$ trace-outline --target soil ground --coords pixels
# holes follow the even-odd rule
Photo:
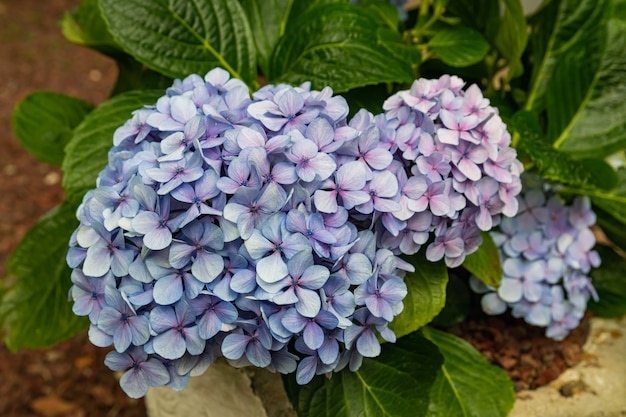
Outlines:
[[[11,132],[10,122],[13,106],[31,92],[42,89],[73,95],[95,104],[102,102],[107,98],[116,76],[115,64],[107,58],[95,52],[69,43],[62,37],[58,23],[64,12],[76,6],[80,0],[0,0],[0,278],[5,274],[5,263],[10,253],[30,226],[44,213],[63,199],[60,170],[37,161],[21,148]],[[102,364],[106,350],[93,347],[84,335],[80,335],[51,349],[43,351],[23,351],[13,356],[0,342],[0,416],[7,417],[83,417],[140,417],[146,415],[143,401],[130,400],[120,389],[114,374]]]
[[[4,277],[6,260],[28,228],[46,211],[63,200],[60,170],[35,160],[15,140],[10,127],[11,112],[15,104],[33,91],[42,89],[73,95],[97,105],[106,99],[116,76],[115,65],[111,60],[90,50],[70,44],[62,37],[58,23],[64,12],[77,5],[80,0],[0,0],[0,277]],[[43,351],[24,351],[13,355],[0,344],[0,416],[7,417],[70,417],[111,417],[122,416],[135,417],[146,416],[143,401],[129,400],[121,390],[114,375],[102,364],[106,350],[93,347],[82,334],[51,349]],[[584,341],[584,331],[559,344],[553,344],[522,324],[499,319],[466,323],[458,332],[469,340],[490,359],[509,371],[519,389],[530,388],[553,379],[564,369],[580,359],[580,346]]]

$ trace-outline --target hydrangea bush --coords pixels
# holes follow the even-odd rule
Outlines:
[[[545,328],[547,336],[560,340],[578,324],[587,307],[604,316],[625,315],[623,278],[626,223],[623,160],[626,106],[612,94],[625,88],[614,63],[626,62],[626,29],[620,4],[613,0],[551,0],[535,11],[524,10],[522,2],[490,0],[478,9],[461,0],[409,2],[380,0],[242,1],[83,0],[78,9],[64,16],[61,26],[66,39],[109,55],[118,62],[119,74],[110,99],[96,107],[77,98],[39,91],[19,103],[12,118],[17,137],[37,158],[63,167],[66,201],[42,218],[25,237],[7,264],[10,276],[0,289],[0,320],[9,348],[44,347],[87,329],[92,343],[109,349],[106,366],[122,373],[120,384],[131,397],[142,397],[154,385],[183,390],[190,376],[200,375],[217,359],[238,367],[253,366],[281,374],[287,392],[299,416],[374,415],[412,416],[507,415],[515,399],[511,381],[467,343],[428,324],[449,325],[443,318],[468,316],[446,295],[471,288],[483,293],[481,306],[488,314],[510,313]],[[449,270],[468,280],[447,280]]]
[[[190,374],[200,374],[220,355],[239,365],[252,365],[284,373],[296,372],[297,383],[306,384],[316,375],[348,367],[356,372],[364,357],[377,357],[382,349],[377,337],[393,343],[397,338],[387,325],[402,311],[407,289],[403,276],[415,268],[398,256],[413,254],[434,235],[426,250],[426,259],[457,266],[480,245],[480,230],[490,230],[502,213],[516,214],[521,167],[502,121],[475,84],[464,91],[461,78],[445,76],[435,80],[420,79],[385,102],[386,113],[375,116],[363,109],[348,121],[348,104],[328,87],[318,92],[309,86],[267,85],[250,96],[247,86],[218,67],[203,78],[195,74],[175,82],[154,106],[136,110],[132,118],[115,132],[107,166],[99,175],[96,189],[86,194],[78,210],[79,228],[74,232],[67,260],[72,269],[74,313],[90,316],[90,340],[98,346],[114,346],[105,363],[114,370],[127,370],[120,384],[133,398],[145,395],[149,386],[183,387]]]

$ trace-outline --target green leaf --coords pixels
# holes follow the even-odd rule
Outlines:
[[[448,277],[447,268],[443,262],[432,262],[427,260],[423,254],[419,253],[405,259],[415,267],[416,271],[407,273],[405,280],[408,289],[408,293],[403,302],[404,306],[402,313],[395,317],[389,326],[399,337],[409,334],[426,325],[441,311],[445,304],[446,288]]]
[[[241,3],[249,21],[257,53],[259,64],[264,74],[267,73],[272,53],[279,39],[284,33],[287,20],[294,2],[294,0],[246,0]]]
[[[120,47],[115,41],[109,31],[100,9],[98,0],[82,0],[80,4],[76,9],[66,12],[61,21],[61,29],[64,36],[71,42],[97,50],[102,53],[114,57],[125,55]]]
[[[558,61],[562,60],[565,54],[581,55],[580,51],[589,49],[590,41],[598,36],[598,30],[603,31],[603,24],[609,0],[556,0],[548,3],[531,21],[532,25],[530,41],[534,66],[525,109],[539,111],[546,107],[545,95],[554,74],[557,74],[555,67]],[[574,72],[580,68],[580,63],[574,63],[575,68],[570,71],[565,68],[572,84],[578,78]],[[602,51],[591,51],[591,56],[583,56],[584,65],[594,65],[592,58]],[[568,87],[578,90],[586,86],[570,84]],[[561,100],[570,100],[570,94],[566,94]]]
[[[502,277],[502,268],[498,249],[493,240],[488,232],[481,232],[482,243],[477,251],[467,256],[462,266],[487,285],[495,288],[499,288]]]
[[[270,71],[267,75],[270,82],[283,82],[295,85],[310,80],[314,88],[320,89],[326,86],[331,86],[336,93],[363,86],[389,82],[413,82],[414,75],[411,63],[399,59],[396,51],[402,47],[400,36],[392,37],[396,41],[390,41],[388,36],[381,35],[381,31],[391,31],[371,11],[346,4],[327,4],[307,9],[304,14],[296,15],[289,21],[286,32],[277,45],[271,60]]]
[[[491,43],[508,62],[509,70],[508,78],[510,79],[521,74],[523,69],[520,59],[526,47],[528,38],[526,22],[520,0],[451,0],[446,4],[446,9],[461,20],[463,26],[477,30]]]
[[[512,408],[515,400],[513,384],[502,369],[489,363],[483,356],[468,343],[454,335],[427,327],[422,330],[425,337],[437,345],[444,358],[444,364],[430,393],[430,400],[428,417],[440,416],[445,417],[465,417],[506,416]]]
[[[401,417],[412,417],[425,415],[428,405],[428,393],[443,362],[443,358],[435,346],[418,333],[414,333],[398,340],[396,344],[385,344],[381,355],[374,359],[365,359],[361,368],[356,373],[345,369],[328,379],[323,376],[316,377],[307,385],[299,386],[293,381],[288,385],[287,389],[299,417],[371,417],[378,416]]]
[[[453,271],[449,271],[449,279],[446,290],[446,304],[439,314],[435,317],[431,323],[435,326],[447,327],[451,327],[465,320],[470,312],[470,290],[466,277],[462,278],[455,275]]]
[[[64,148],[71,137],[72,131],[85,117],[94,108],[91,104],[79,99],[61,94],[50,92],[38,91],[29,95],[17,104],[12,115],[12,123],[15,134],[21,145],[39,160],[57,166],[61,165],[64,155]]]
[[[388,89],[386,84],[380,84],[371,86],[356,88],[342,94],[348,103],[350,110],[349,118],[350,118],[361,109],[365,109],[369,111],[373,114],[383,113],[383,103],[391,94]]]
[[[567,184],[588,188],[610,189],[617,184],[615,172],[606,162],[599,160],[575,160],[568,154],[553,148],[542,135],[536,113],[523,110],[516,113],[511,120],[511,124],[516,136],[519,137],[519,149],[529,157],[536,166],[542,178]]]
[[[379,21],[394,31],[397,31],[399,23],[399,15],[397,7],[389,1],[385,0],[359,0],[355,6],[358,7],[367,9],[380,19]]]
[[[70,268],[66,265],[65,258],[70,237],[78,222],[75,217],[75,206],[65,203],[49,211],[29,230],[7,262],[8,276],[3,286],[9,286],[0,301],[0,328],[7,330],[3,340],[12,351],[23,348],[45,348],[70,337],[78,332],[86,330],[89,321],[72,313],[72,305],[68,301],[68,292],[71,285],[70,276]]]
[[[583,105],[568,128],[566,135],[562,135],[558,145],[561,149],[578,157],[604,157],[626,146],[626,102],[624,98],[626,94],[626,40],[626,22],[616,19],[611,19],[607,24],[607,34],[606,47],[595,76],[593,87],[588,94],[588,98]]]
[[[129,55],[124,54],[124,56],[118,57],[116,61],[118,68],[118,76],[114,87],[111,93],[111,97],[128,91],[137,90],[144,90],[157,89],[164,91],[172,85],[173,80],[159,73],[149,69]]]
[[[473,28],[485,35],[488,39],[492,39],[496,32],[500,22],[499,11],[499,0],[483,0],[479,1],[473,0],[449,0],[446,5],[446,12],[450,12],[455,16],[459,18],[463,26]]]
[[[588,307],[595,315],[608,318],[617,318],[626,315],[626,259],[620,256],[608,247],[598,246],[594,249],[596,249],[600,255],[602,262],[600,267],[591,271],[590,275],[592,279],[592,283],[598,294],[599,298],[598,302],[590,299]]]
[[[580,47],[561,56],[554,67],[554,71],[546,92],[546,108],[548,119],[547,136],[554,147],[558,149],[574,127],[582,112],[589,102],[598,78],[603,51],[606,47],[606,26],[598,25],[595,30]]]
[[[523,53],[526,48],[528,37],[527,23],[524,14],[521,2],[520,0],[501,0],[499,3],[503,14],[499,21],[499,26],[496,34],[493,40],[495,46],[503,57],[507,59],[509,70],[507,77],[511,79],[522,74],[524,69],[521,59]]]
[[[626,235],[624,232],[624,224],[602,209],[595,205],[592,210],[596,213],[597,224],[608,238],[611,243],[626,253]]]
[[[231,75],[244,81],[250,85],[256,84],[256,57],[252,34],[246,16],[238,1],[224,0],[201,1],[197,0],[100,0],[103,14],[111,32],[117,41],[129,54],[155,71],[173,78],[181,78],[193,73],[203,75],[212,68],[219,66],[229,71]]]
[[[622,169],[617,172],[619,179],[619,186],[610,191],[594,190],[588,190],[587,195],[591,196],[592,203],[598,206],[608,213],[623,224],[626,225],[626,169]]]
[[[132,112],[146,105],[154,105],[163,92],[156,91],[134,91],[121,94],[103,103],[85,118],[83,122],[75,129],[74,134],[66,148],[66,154],[62,167],[64,174],[62,184],[70,201],[79,201],[88,190],[94,188],[96,179],[99,173],[107,164],[108,151],[113,145],[113,134],[117,128],[121,126],[132,117]]]
[[[439,31],[432,37],[428,43],[428,47],[437,54],[442,61],[447,64],[456,67],[466,67],[481,61],[486,55],[490,48],[489,44],[479,32],[467,27],[448,27]]]

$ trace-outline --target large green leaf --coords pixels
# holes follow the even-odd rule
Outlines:
[[[486,55],[490,48],[489,44],[481,34],[475,30],[467,27],[447,27],[437,32],[428,42],[428,47],[445,63],[454,67],[466,67],[481,61]]]
[[[22,146],[38,159],[47,163],[59,166],[63,159],[65,146],[72,136],[72,131],[94,107],[90,104],[77,98],[51,92],[38,91],[29,95],[17,104],[12,115],[12,123],[15,134]]]
[[[619,185],[614,189],[610,191],[592,190],[586,194],[590,195],[593,203],[601,208],[605,211],[611,214],[611,216],[626,226],[626,169],[622,169],[618,171]]]
[[[477,30],[489,39],[493,39],[500,23],[499,0],[483,0],[479,1],[473,0],[447,0],[445,7],[447,13],[451,13],[460,20],[463,26],[473,28]]]
[[[314,88],[332,87],[335,92],[342,92],[358,87],[388,82],[411,82],[414,78],[411,62],[400,59],[396,51],[402,48],[401,36],[383,36],[384,31],[393,32],[370,10],[340,3],[338,4],[326,4],[310,8],[302,14],[294,16],[288,23],[287,30],[277,45],[272,57],[268,77],[270,82],[284,82],[296,85],[310,80]]]
[[[558,146],[563,150],[573,154],[578,157],[604,157],[626,146],[626,87],[626,22],[613,18],[607,24],[607,33],[606,48],[594,77],[595,81],[592,88],[588,94],[588,98],[580,108],[567,131],[567,135],[562,135]]]
[[[521,74],[523,69],[520,59],[526,47],[528,36],[526,22],[520,0],[449,0],[446,5],[446,9],[461,20],[463,26],[478,30],[498,51],[507,61],[509,69],[508,78],[512,78]]]
[[[548,119],[547,134],[548,138],[555,148],[559,148],[563,142],[568,136],[581,116],[592,96],[600,72],[603,55],[606,48],[606,26],[598,17],[598,23],[593,32],[575,49],[570,50],[560,56],[554,67],[554,71],[546,90],[546,108]]]
[[[383,23],[391,29],[395,31],[398,29],[399,21],[399,15],[397,7],[389,1],[385,0],[359,0],[356,5],[356,7],[366,8],[373,12],[380,20]]]
[[[259,64],[264,74],[268,71],[269,63],[272,53],[279,39],[284,33],[288,17],[295,0],[244,0],[241,4],[249,20],[256,48]]]
[[[592,283],[598,294],[599,298],[597,302],[591,298],[588,307],[595,315],[602,317],[614,318],[626,315],[626,259],[620,256],[611,249],[604,246],[597,246],[596,249],[600,255],[602,262],[600,267],[591,271]]]
[[[405,280],[409,292],[403,302],[404,308],[401,314],[394,318],[389,327],[400,337],[413,332],[430,322],[444,307],[446,300],[446,287],[448,280],[447,268],[443,262],[433,262],[426,260],[423,254],[418,254],[406,259],[415,267],[415,272],[407,273]]]
[[[435,346],[418,333],[414,333],[398,340],[396,344],[385,344],[381,355],[374,359],[365,359],[361,368],[356,373],[346,369],[328,379],[323,376],[316,377],[311,383],[298,387],[293,381],[288,384],[287,390],[297,412],[300,417],[410,417],[425,416],[428,405],[428,393],[443,362],[443,358]]]
[[[98,0],[82,0],[80,4],[76,9],[66,12],[61,21],[61,30],[66,39],[77,44],[95,49],[105,54],[115,57],[126,55],[115,41],[109,31],[100,9]]]
[[[598,30],[603,31],[602,27],[609,0],[554,0],[546,5],[533,19],[530,40],[532,55],[534,62],[530,86],[525,108],[535,110],[542,110],[546,107],[545,95],[552,78],[555,73],[555,64],[567,54],[577,55],[581,49],[588,49],[589,41],[599,35]],[[574,85],[576,77],[574,68],[570,71],[565,71],[572,77],[568,86],[575,90],[586,87],[581,85]],[[582,56],[587,65],[594,65],[592,57],[603,51],[592,51],[591,56]],[[571,99],[569,93],[560,99],[564,102]]]
[[[509,69],[508,76],[509,79],[513,78],[522,74],[524,69],[521,59],[527,44],[528,38],[528,34],[527,25],[520,0],[500,0],[500,5],[502,16],[500,19],[498,29],[492,41],[502,56],[507,60]]]
[[[107,164],[108,151],[113,145],[113,134],[117,128],[121,126],[132,117],[131,112],[146,105],[154,105],[156,101],[163,93],[162,91],[133,91],[121,94],[103,103],[85,118],[83,122],[75,129],[74,134],[66,148],[66,154],[62,167],[64,172],[63,183],[68,199],[75,201],[79,201],[87,190],[94,188],[97,175]]]
[[[65,261],[69,239],[78,222],[75,217],[75,206],[65,203],[49,211],[30,229],[11,256],[7,264],[8,277],[1,287],[8,287],[0,301],[0,327],[6,331],[4,341],[11,350],[26,348],[44,348],[70,337],[88,327],[88,321],[73,314],[71,305],[68,301],[68,291],[71,285],[70,270]]]
[[[100,0],[104,16],[114,37],[129,54],[155,71],[171,77],[183,77],[193,73],[203,75],[212,68],[219,66],[229,71],[233,77],[239,78],[251,85],[256,84],[256,56],[252,34],[244,12],[238,1],[226,0],[203,1],[199,0]]]
[[[83,46],[89,47],[114,58],[118,68],[116,83],[110,95],[116,95],[122,92],[138,89],[161,88],[171,85],[171,79],[147,68],[124,51],[120,45],[114,40],[102,15],[98,0],[82,0],[79,7],[70,12],[66,12],[61,22],[61,28],[64,35],[70,41]]]
[[[435,343],[444,357],[444,364],[430,393],[430,400],[428,417],[465,417],[506,416],[512,408],[515,400],[515,396],[512,382],[501,368],[491,364],[467,342],[451,334],[429,328],[424,328],[423,332],[426,338]]]
[[[511,124],[516,136],[519,136],[519,149],[529,157],[535,165],[541,177],[545,179],[588,189],[602,189],[607,190],[613,188],[617,183],[617,177],[614,171],[606,162],[597,159],[575,160],[569,154],[553,148],[544,137],[540,129],[536,114],[534,112],[522,110],[516,113],[511,120]]]
[[[499,252],[493,240],[488,232],[481,232],[482,243],[478,250],[467,256],[462,266],[487,285],[495,288],[499,287],[502,277],[502,265],[501,267]]]

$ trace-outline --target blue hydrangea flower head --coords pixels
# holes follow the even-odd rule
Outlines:
[[[455,77],[417,81],[411,90],[392,96],[385,105],[387,113],[375,116],[362,109],[349,121],[347,101],[327,87],[315,92],[307,82],[299,86],[267,85],[251,95],[246,86],[218,67],[203,77],[195,75],[176,81],[155,104],[135,111],[129,121],[115,132],[107,166],[76,212],[81,224],[71,238],[67,261],[73,270],[71,296],[76,314],[90,317],[90,341],[99,346],[114,346],[106,362],[112,369],[126,371],[120,385],[131,396],[142,396],[150,386],[165,385],[181,390],[190,376],[202,374],[219,356],[238,366],[256,366],[283,373],[295,372],[298,383],[307,383],[314,375],[359,367],[363,357],[377,357],[381,349],[378,337],[393,343],[395,336],[387,325],[402,311],[407,289],[403,275],[414,268],[398,256],[415,253],[433,237],[426,254],[432,260],[445,259],[449,266],[458,265],[479,243],[480,232],[498,223],[500,214],[515,214],[520,169],[504,126],[475,86],[463,91],[463,83]],[[569,284],[572,292],[584,293],[583,283],[573,279]],[[585,241],[571,246],[571,253],[585,251]],[[573,215],[573,222],[587,222],[584,213]]]

